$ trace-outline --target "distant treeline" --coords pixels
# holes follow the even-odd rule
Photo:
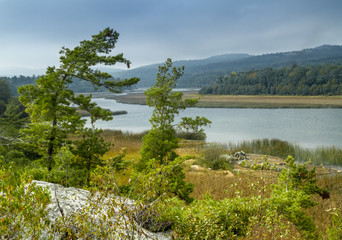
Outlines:
[[[201,94],[241,95],[342,95],[342,64],[338,63],[333,64],[300,66],[295,64],[285,67],[277,69],[273,68],[267,68],[260,70],[241,72],[238,73],[232,72],[228,75],[218,77],[215,83],[200,90]]]
[[[35,80],[40,76],[32,75],[34,76],[27,76],[19,75],[21,76],[8,77],[4,77],[0,76],[0,81],[5,81],[9,88],[11,97],[12,96],[17,96],[18,94],[17,90],[18,86],[21,86],[29,84],[35,84]],[[85,81],[81,81],[77,79],[75,79],[72,84],[69,85],[69,88],[75,92],[80,93],[86,93],[99,91],[100,92],[108,91],[103,87],[97,88],[99,89],[94,89],[94,87],[89,82]],[[128,87],[124,88],[127,89]],[[131,88],[130,86],[129,89]]]
[[[36,79],[39,77],[34,75],[32,76],[27,76],[19,75],[21,76],[8,77],[0,76],[0,80],[6,81],[8,85],[10,91],[10,95],[12,96],[16,96],[18,95],[17,91],[17,87],[20,86],[28,84],[34,84]]]

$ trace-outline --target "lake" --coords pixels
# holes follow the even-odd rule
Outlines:
[[[189,108],[182,112],[180,116],[188,116],[193,117],[197,115],[206,117],[212,122],[211,127],[205,127],[208,142],[227,143],[231,142],[236,143],[246,140],[269,138],[270,139],[275,138],[297,144],[303,147],[310,148],[314,148],[320,146],[334,146],[342,148],[342,109],[244,109],[214,108]],[[92,100],[102,107],[115,111],[125,110],[129,114],[114,116],[113,120],[108,122],[98,121],[96,127],[104,129],[113,129],[137,133],[150,129],[149,119],[151,116],[153,109],[145,105],[137,105],[117,103],[115,100],[100,98],[96,98]]]

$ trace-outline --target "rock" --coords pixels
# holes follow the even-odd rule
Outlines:
[[[47,187],[50,192],[51,197],[51,201],[47,208],[49,221],[50,220],[53,224],[64,215],[65,219],[70,219],[71,216],[77,213],[81,213],[90,203],[101,202],[100,206],[95,204],[95,214],[89,213],[89,218],[96,219],[93,221],[97,224],[102,224],[107,231],[112,231],[109,239],[120,239],[128,233],[132,239],[160,239],[162,240],[171,239],[171,232],[154,233],[150,232],[138,225],[127,216],[125,216],[123,212],[131,212],[129,210],[133,211],[137,208],[133,200],[122,198],[115,196],[103,198],[100,198],[100,195],[91,195],[89,191],[71,187],[72,188],[66,188],[60,185],[41,181],[33,181],[38,186]],[[68,233],[64,232],[55,232],[52,237],[55,239],[63,239],[68,237]],[[107,219],[107,222],[103,222],[103,216],[107,216],[107,210],[109,209],[114,212],[115,219]],[[78,227],[73,225],[69,227],[77,236]],[[91,234],[86,236],[95,239],[100,239],[90,233]],[[41,239],[45,238],[50,235],[45,234]],[[118,226],[118,224],[123,224]]]
[[[236,160],[245,160],[246,159],[246,155],[244,151],[239,151],[235,153],[234,156]]]

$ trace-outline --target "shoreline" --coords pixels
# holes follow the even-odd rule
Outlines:
[[[202,108],[278,108],[342,108],[342,96],[288,96],[266,95],[201,95],[196,91],[185,91],[183,97],[186,98],[192,98],[201,97],[195,107]],[[130,92],[118,95],[118,94],[109,93],[105,92],[106,93],[91,93],[94,98],[98,98],[113,99],[120,103],[131,104],[146,105],[146,97],[143,92]]]
[[[81,109],[76,109],[77,113],[82,117],[86,117],[90,116],[90,113],[88,111]],[[112,111],[108,109],[105,109],[110,111],[112,116],[118,115],[122,115],[127,114],[127,111]]]

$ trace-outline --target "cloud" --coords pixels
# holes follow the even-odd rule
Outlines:
[[[121,34],[115,52],[123,52],[128,59],[132,60],[133,67],[153,63],[162,62],[169,57],[176,59],[202,58],[225,53],[245,53],[258,54],[270,52],[297,50],[303,48],[314,47],[324,43],[341,44],[342,34],[341,26],[342,18],[340,11],[342,7],[342,0],[293,0],[283,1],[265,0],[261,1],[249,0],[242,1],[230,0],[186,0],[163,1],[157,0],[97,0],[61,0],[57,1],[35,0],[0,0],[0,65],[31,67],[46,67],[50,65],[58,64],[58,51],[63,46],[74,47],[82,40],[87,39],[106,27],[112,27]]]

